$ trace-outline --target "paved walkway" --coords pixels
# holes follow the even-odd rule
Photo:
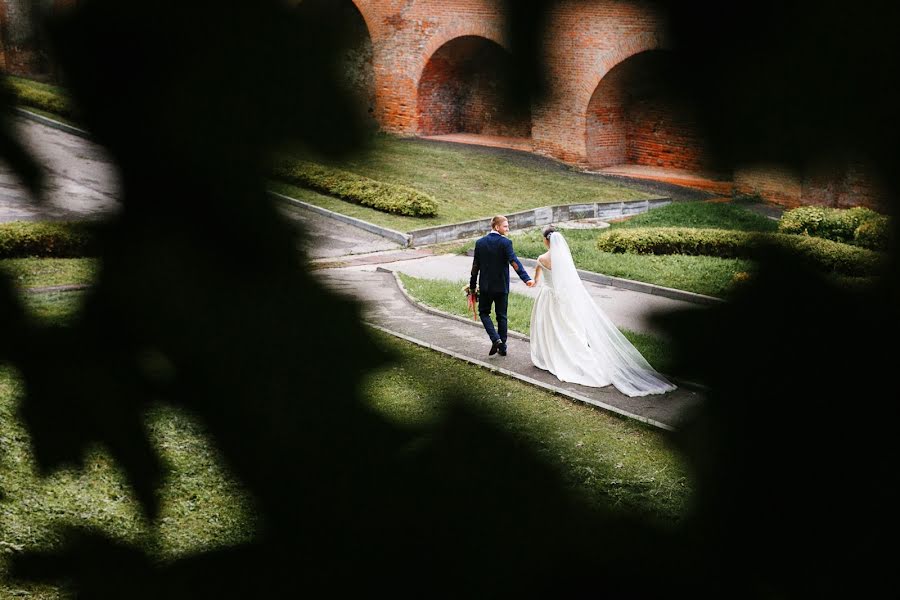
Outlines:
[[[20,220],[68,220],[98,218],[117,209],[116,196],[119,184],[114,166],[102,148],[80,137],[18,117],[14,122],[21,132],[21,137],[47,171],[47,197],[44,203],[38,204],[29,196],[6,164],[0,161],[0,222]]]
[[[498,355],[488,356],[489,342],[481,324],[446,317],[422,310],[412,303],[401,290],[392,272],[348,269],[320,270],[322,279],[328,287],[340,293],[360,299],[365,307],[364,318],[372,324],[392,334],[463,360],[518,379],[544,389],[668,430],[677,429],[686,411],[702,400],[700,394],[683,386],[669,394],[635,398],[623,395],[613,387],[593,388],[561,382],[548,372],[535,368],[531,362],[528,341],[511,335],[508,339],[509,354],[504,358]]]

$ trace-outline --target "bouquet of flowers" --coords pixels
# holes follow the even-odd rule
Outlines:
[[[472,311],[473,315],[473,320],[477,320],[476,302],[479,296],[479,290],[477,286],[474,291],[470,290],[470,286],[467,284],[461,290],[467,295],[467,301],[468,305]]]

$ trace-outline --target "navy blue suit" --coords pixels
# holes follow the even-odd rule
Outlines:
[[[509,267],[513,266],[522,281],[527,283],[531,279],[514,252],[512,242],[503,235],[493,231],[476,242],[470,281],[470,289],[474,290],[478,280],[479,294],[479,314],[483,324],[492,342],[499,342],[505,347],[507,336],[507,311],[510,280]],[[497,320],[497,329],[495,330],[490,314],[492,303],[495,307],[495,313]]]

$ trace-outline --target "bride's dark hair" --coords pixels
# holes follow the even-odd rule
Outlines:
[[[542,234],[543,233],[544,238],[549,240],[551,234],[557,231],[556,230],[552,225],[548,225],[543,228]]]

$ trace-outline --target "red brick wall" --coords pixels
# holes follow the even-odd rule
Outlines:
[[[627,100],[627,90],[623,76],[624,70],[614,70],[601,81],[591,99],[586,116],[586,162],[595,167],[602,167],[626,163],[627,157],[627,138],[628,134],[626,106]]]
[[[882,211],[887,209],[886,196],[877,179],[861,160],[841,160],[811,168],[803,177],[801,194],[799,205],[819,205],[843,208],[859,205]]]
[[[637,99],[630,103],[627,110],[627,122],[628,150],[626,158],[628,163],[699,172],[707,172],[708,162],[705,157],[703,141],[688,110],[671,97],[661,95],[655,97]]]
[[[627,59],[612,69],[600,82],[589,103],[586,120],[586,162],[591,166],[602,167],[626,163],[694,171],[708,171],[703,141],[687,104],[679,99],[666,83],[674,65],[665,52],[646,52]]]
[[[752,167],[745,167],[736,171],[734,175],[734,190],[738,195],[758,196],[788,208],[801,206],[802,184],[800,178],[794,173],[789,170],[773,165],[761,165]]]
[[[773,165],[739,169],[735,174],[735,191],[740,194],[756,195],[787,208],[810,205],[844,208],[855,206],[865,206],[885,213],[889,209],[885,193],[876,176],[860,160],[837,160],[810,168],[805,173],[798,173]]]
[[[663,23],[649,3],[635,2],[591,1],[559,1],[550,12],[545,39],[546,62],[551,93],[545,101],[533,109],[533,139],[537,151],[569,162],[585,164],[599,158],[612,160],[598,155],[596,144],[588,144],[588,138],[598,136],[598,123],[613,118],[611,112],[604,115],[601,109],[614,110],[612,102],[594,103],[594,111],[589,110],[594,95],[606,75],[616,66],[632,56],[645,51],[666,47]],[[620,140],[619,135],[612,129],[603,134],[609,140]],[[621,152],[621,141],[608,152],[614,155]],[[618,86],[613,81],[606,86],[609,91]]]
[[[341,16],[346,20],[348,46],[341,59],[343,74],[347,87],[356,93],[360,111],[370,119],[375,122],[375,110],[376,102],[373,46],[367,25],[362,15],[352,2],[346,2]]]

